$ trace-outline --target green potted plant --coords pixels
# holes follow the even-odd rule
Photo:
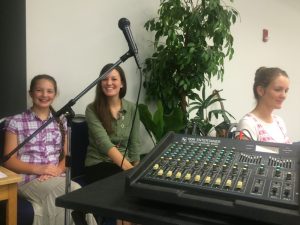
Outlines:
[[[233,45],[233,38],[230,32],[231,25],[235,23],[238,12],[233,8],[225,4],[219,0],[161,0],[157,18],[150,19],[145,24],[146,29],[155,33],[154,46],[154,52],[151,57],[146,59],[144,69],[145,76],[144,85],[146,92],[146,101],[161,101],[164,114],[168,115],[173,113],[175,109],[179,108],[182,112],[186,125],[188,121],[188,100],[197,100],[201,87],[207,85],[211,85],[211,79],[215,77],[222,80],[224,72],[224,60],[227,56],[230,60],[234,54]]]
[[[189,105],[189,113],[196,111],[196,115],[189,120],[188,119],[187,128],[191,130],[189,133],[193,133],[198,134],[204,136],[208,136],[214,130],[216,131],[217,135],[222,137],[226,136],[226,133],[229,128],[231,123],[229,117],[235,119],[233,115],[228,112],[224,107],[223,102],[225,99],[221,98],[219,93],[223,90],[214,90],[210,95],[206,97],[206,91],[204,85],[202,88],[202,93],[201,97],[197,96],[195,101],[191,102]],[[217,125],[213,125],[213,119],[218,119],[221,115],[224,121]],[[220,108],[213,108],[216,104],[220,104]]]
[[[158,101],[156,106],[157,110],[152,113],[151,112],[146,104],[139,104],[139,109],[140,119],[142,123],[143,123],[146,130],[150,136],[152,140],[153,144],[155,144],[161,140],[164,136],[164,135],[170,131],[179,132],[185,128],[185,124],[183,115],[182,111],[178,108],[176,108],[171,112],[173,113],[165,114],[164,111],[161,101]]]

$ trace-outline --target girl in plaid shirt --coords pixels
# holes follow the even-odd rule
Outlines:
[[[4,164],[9,169],[22,175],[23,179],[19,186],[19,193],[31,202],[34,209],[34,225],[57,225],[64,224],[64,209],[55,206],[55,199],[65,193],[65,157],[67,149],[66,134],[66,118],[57,118],[47,126],[27,143]],[[53,116],[53,110],[51,105],[55,98],[57,93],[57,85],[55,79],[48,75],[36,75],[31,82],[29,93],[33,103],[32,107],[20,114],[12,116],[6,119],[6,125],[4,153],[5,155],[9,153],[21,143],[46,121]],[[71,191],[80,188],[79,184],[71,181]]]

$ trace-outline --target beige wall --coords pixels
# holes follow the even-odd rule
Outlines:
[[[124,16],[131,21],[131,28],[139,50],[141,61],[151,55],[152,50],[151,46],[152,34],[147,32],[143,26],[146,20],[156,16],[160,0],[112,0],[108,1],[98,0],[27,0],[27,66],[28,82],[35,74],[46,73],[55,76],[59,84],[60,94],[55,104],[56,108],[60,108],[82,91],[85,87],[97,78],[103,65],[109,62],[115,62],[127,51],[128,47],[122,32],[118,27],[118,20]],[[287,71],[291,79],[291,84],[289,96],[282,110],[276,112],[285,119],[292,140],[300,140],[300,134],[298,130],[300,126],[300,118],[298,114],[299,104],[297,100],[299,93],[300,77],[297,69],[300,50],[299,38],[300,34],[300,28],[299,24],[300,18],[300,1],[290,0],[262,0],[240,1],[236,0],[234,6],[240,13],[240,19],[233,28],[235,54],[233,60],[226,63],[224,83],[216,82],[212,88],[223,88],[222,97],[226,98],[225,107],[238,119],[251,110],[255,103],[252,92],[252,87],[255,70],[261,66],[278,66]],[[128,82],[128,92],[126,97],[134,102],[138,91],[139,77],[134,59],[131,58],[121,65],[126,70]],[[94,88],[78,101],[73,108],[77,114],[83,114],[87,104],[93,100],[94,94]],[[269,42],[262,42],[262,31],[265,28],[269,30]]]
[[[287,125],[289,136],[295,141],[300,141],[300,118],[299,113],[300,105],[298,100],[300,93],[300,78],[299,74],[300,44],[299,40],[300,34],[300,28],[299,24],[300,14],[300,1],[288,0],[253,0],[249,1],[236,1],[235,6],[241,14],[241,21],[236,23],[232,30],[234,37],[234,42],[235,54],[233,60],[226,64],[226,70],[224,80],[220,87],[224,89],[224,96],[227,100],[224,105],[239,119],[254,107],[255,103],[252,90],[254,75],[257,68],[261,66],[275,66],[280,67],[286,71],[290,77],[291,82],[288,97],[284,104],[282,109],[274,112],[283,117]],[[265,28],[269,30],[269,42],[262,42],[262,30]]]

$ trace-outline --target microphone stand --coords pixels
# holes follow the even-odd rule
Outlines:
[[[66,194],[70,192],[71,190],[71,165],[72,167],[71,158],[71,139],[72,129],[71,127],[72,123],[72,119],[73,119],[75,115],[74,111],[70,108],[68,109],[68,113],[66,114],[65,115],[67,119],[67,153],[65,159],[65,166],[66,170],[65,174],[66,174],[65,192]],[[71,213],[70,209],[65,209],[65,225],[67,225],[71,224]]]
[[[124,62],[129,58],[134,55],[130,50],[123,55],[122,55],[118,61],[114,63],[108,71],[101,75],[89,85],[81,92],[77,96],[71,100],[59,110],[41,126],[36,130],[21,143],[13,150],[8,154],[4,156],[0,161],[0,165],[3,165],[6,161],[10,159],[10,157],[18,151],[42,130],[51,123],[54,119],[59,117],[63,115],[67,118],[68,124],[68,139],[67,141],[68,145],[66,157],[66,186],[65,190],[66,194],[69,193],[71,184],[71,171],[70,167],[71,163],[71,151],[70,147],[71,143],[71,126],[70,126],[72,118],[74,117],[74,113],[71,107],[84,95],[91,89],[101,80],[105,79],[112,70],[123,62]],[[65,209],[65,225],[71,224],[70,215],[70,210]]]

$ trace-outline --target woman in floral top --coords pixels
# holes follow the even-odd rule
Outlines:
[[[256,71],[254,83],[253,88],[254,95],[257,101],[256,107],[249,113],[244,116],[238,123],[237,131],[241,131],[240,138],[247,139],[251,139],[257,141],[273,142],[282,143],[292,143],[288,137],[286,127],[284,121],[278,116],[273,114],[273,110],[281,108],[283,103],[287,96],[287,93],[289,89],[289,79],[287,73],[279,68],[271,68],[261,67]]]

